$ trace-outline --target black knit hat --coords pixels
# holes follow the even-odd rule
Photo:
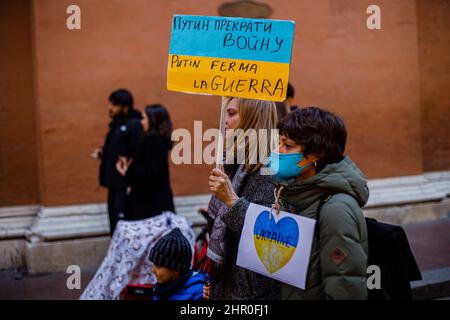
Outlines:
[[[153,263],[159,266],[165,267],[171,270],[179,272],[183,274],[189,270],[191,266],[192,256],[192,251],[189,243],[186,237],[182,234],[181,230],[177,227],[160,239],[152,248],[148,259]]]

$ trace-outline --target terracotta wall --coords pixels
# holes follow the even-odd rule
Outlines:
[[[292,81],[299,90],[299,103],[303,105],[317,105],[326,107],[341,114],[346,121],[349,130],[348,153],[370,178],[416,174],[421,172],[421,159],[418,61],[417,56],[417,24],[414,1],[376,1],[381,8],[382,26],[381,30],[369,30],[366,26],[366,9],[373,1],[350,1],[317,1],[313,3],[306,1],[297,1],[294,8],[290,9],[289,1],[283,3],[279,9],[285,12],[282,17],[287,18],[290,12],[297,12],[295,19],[298,23],[293,69]]]
[[[423,167],[425,171],[446,170],[450,167],[450,48],[450,1],[442,0],[435,0],[431,1],[419,0],[417,4],[419,51],[421,105],[423,133],[422,137],[423,155]]]
[[[36,137],[33,85],[32,69],[32,51],[30,11],[29,1],[20,0],[16,1],[0,1],[0,10],[1,14],[0,23],[0,206],[35,204],[39,202]]]
[[[220,98],[168,92],[165,88],[167,58],[172,14],[218,15],[218,6],[225,1],[214,0],[154,1],[135,0],[111,1],[91,0],[87,1],[35,0],[32,4],[35,70],[34,79],[37,86],[36,107],[39,126],[41,191],[42,202],[46,205],[57,205],[105,201],[105,192],[98,187],[98,163],[90,157],[91,150],[102,143],[107,129],[107,98],[110,92],[119,87],[126,87],[134,93],[137,107],[142,108],[145,104],[159,102],[167,106],[172,116],[175,127],[193,128],[193,120],[202,120],[204,129],[218,125]],[[373,31],[366,28],[366,8],[374,1],[356,0],[321,0],[313,1],[265,0],[273,9],[272,19],[293,19],[297,22],[291,68],[291,82],[297,87],[296,104],[323,106],[344,116],[349,130],[348,153],[370,178],[416,174],[422,172],[423,158],[428,162],[431,146],[421,133],[431,130],[426,127],[442,119],[424,111],[426,105],[448,112],[448,94],[438,94],[440,88],[448,83],[448,73],[440,72],[437,85],[433,81],[436,72],[432,65],[441,63],[449,47],[442,44],[433,55],[417,45],[433,41],[437,37],[448,40],[448,20],[442,12],[436,22],[440,28],[435,29],[433,14],[448,7],[448,2],[438,1],[428,7],[428,1],[376,1],[382,10],[382,29]],[[211,167],[204,165],[171,166],[171,171],[174,194],[183,195],[208,192],[207,177]],[[81,7],[81,30],[67,30],[66,25],[66,7],[74,3]],[[450,165],[446,161],[450,156],[447,148],[438,158],[443,160],[424,169],[449,169]],[[443,129],[438,134],[442,142],[448,137]],[[2,182],[1,188],[11,190],[10,186]],[[419,61],[426,63],[419,68]]]

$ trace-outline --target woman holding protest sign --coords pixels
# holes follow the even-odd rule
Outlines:
[[[246,201],[269,206],[274,200],[272,175],[262,175],[261,169],[270,152],[270,146],[277,119],[276,108],[273,102],[259,100],[235,98],[229,98],[226,102],[226,138],[227,144],[224,170],[214,169],[211,174],[209,180],[210,189],[214,194],[209,204],[207,213],[213,221],[207,256],[214,262],[211,278],[210,299],[281,299],[281,284],[277,281],[237,266],[236,261],[239,240],[243,222],[238,223],[228,220],[223,220],[224,216],[230,215],[230,210],[245,209],[238,206],[232,208],[231,203],[237,201],[240,197]],[[238,216],[243,217],[246,211],[242,211]],[[248,137],[248,144],[244,143]]]
[[[316,219],[316,231],[311,234],[312,248],[310,256],[305,289],[301,289],[283,283],[282,290],[283,299],[367,299],[366,272],[368,260],[368,241],[366,224],[361,208],[366,204],[369,194],[366,178],[353,162],[344,153],[347,135],[343,120],[331,113],[316,107],[309,107],[290,113],[278,124],[280,139],[278,150],[271,153],[269,167],[277,178],[278,186],[275,207],[282,202],[284,210],[304,217]],[[216,196],[226,203],[230,208],[223,216],[224,222],[231,228],[237,229],[242,227],[249,201],[244,198],[238,198],[231,193],[226,191],[229,181],[225,181],[216,186]]]

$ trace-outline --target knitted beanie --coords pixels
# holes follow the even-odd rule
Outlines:
[[[186,237],[182,234],[181,230],[177,227],[160,239],[153,247],[150,252],[149,259],[150,261],[158,266],[166,267],[171,270],[179,272],[182,274],[186,273],[191,267],[192,255],[192,251],[189,243]]]

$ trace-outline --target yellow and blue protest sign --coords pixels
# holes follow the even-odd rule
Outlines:
[[[172,25],[168,65],[168,90],[201,94],[210,94],[222,96],[231,96],[276,101],[283,101],[286,97],[295,23],[291,21],[204,16],[174,15]]]
[[[269,273],[273,273],[288,263],[292,257],[297,247],[299,238],[299,230],[297,222],[292,217],[285,217],[276,223],[272,213],[267,210],[263,210],[257,217],[254,226],[254,242],[256,251],[261,261]]]
[[[244,223],[239,243],[236,264],[241,267],[257,272],[261,274],[303,289],[305,289],[306,283],[306,279],[310,258],[316,220],[287,212],[281,211],[277,214],[267,207],[251,203],[246,211]]]

